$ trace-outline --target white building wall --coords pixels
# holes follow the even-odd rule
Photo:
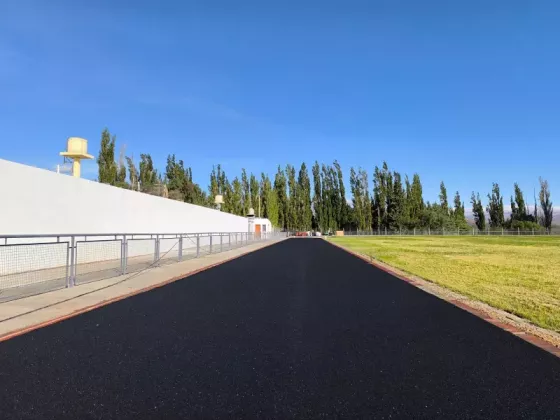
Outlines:
[[[18,279],[17,284],[10,282],[9,275],[65,266],[67,258],[67,249],[70,235],[77,235],[77,261],[80,269],[81,265],[103,261],[118,261],[120,257],[120,237],[111,236],[89,237],[87,243],[81,234],[151,234],[230,232],[248,232],[249,226],[247,218],[233,215],[216,210],[110,186],[0,159],[0,236],[17,235],[61,235],[57,238],[0,239],[0,289],[36,282],[35,278]],[[144,235],[128,241],[128,257],[153,256],[155,239],[146,240]],[[161,254],[177,255],[178,239],[161,239]],[[227,235],[222,237],[213,235],[213,246],[219,249],[221,242],[236,244],[242,239],[242,235]],[[193,235],[183,237],[183,253],[195,252],[197,240]],[[198,241],[202,249],[210,246],[210,236],[204,235]],[[260,224],[271,223],[266,219],[258,219]],[[15,245],[29,242],[35,245]],[[104,242],[88,242],[94,239]],[[267,233],[273,229],[267,226]]]
[[[19,234],[134,233],[185,233],[208,232],[248,232],[248,222],[246,218],[203,207],[110,186],[11,162],[0,159],[0,235]]]
[[[255,225],[261,225],[261,232],[272,232],[273,230],[271,223],[268,219],[255,217],[254,222],[252,225],[252,229],[253,233],[255,230]]]

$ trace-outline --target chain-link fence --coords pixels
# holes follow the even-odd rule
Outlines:
[[[204,256],[229,250],[256,242],[275,239],[286,236],[286,233],[274,232],[261,233],[233,232],[221,233],[155,234],[71,235],[42,235],[0,236],[0,302],[62,288],[141,271],[152,267]]]
[[[560,235],[560,228],[544,229],[533,229],[529,230],[515,229],[489,228],[484,230],[480,230],[476,228],[460,229],[461,228],[451,229],[440,228],[436,229],[429,228],[407,229],[389,229],[384,228],[375,230],[348,230],[342,231],[344,236],[396,236],[400,235],[415,236],[435,235],[444,236],[533,236]]]

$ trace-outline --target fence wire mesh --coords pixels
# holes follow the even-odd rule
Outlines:
[[[122,274],[122,240],[96,240],[92,241],[76,241],[76,269],[75,280],[76,284],[81,284],[106,278],[114,277]]]
[[[153,265],[155,261],[156,243],[156,238],[147,237],[143,238],[139,238],[127,239],[127,250],[126,271],[129,273],[137,272],[145,269]]]
[[[253,243],[260,240],[286,237],[286,233],[268,232],[263,238],[244,232],[222,233],[158,234],[110,234],[44,235],[0,236],[0,302],[44,292],[51,290],[142,271],[163,264],[186,260],[226,251]]]
[[[556,235],[560,234],[560,230],[553,229],[549,231],[542,229],[529,230],[511,229],[491,229],[479,230],[475,228],[467,229],[447,229],[443,228],[433,229],[428,228],[418,229],[383,229],[376,230],[346,230],[342,232],[344,236],[429,236],[505,236],[537,236]]]
[[[6,300],[10,297],[19,293],[25,295],[35,292],[36,293],[66,287],[68,275],[68,268],[69,244],[65,242],[51,242],[50,243],[10,244],[0,246],[0,301]]]
[[[159,263],[163,264],[168,263],[174,262],[179,260],[179,254],[180,244],[181,240],[179,236],[174,238],[161,238],[159,244],[160,242],[159,257]]]

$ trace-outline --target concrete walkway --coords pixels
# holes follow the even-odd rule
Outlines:
[[[210,267],[240,256],[268,246],[285,238],[256,243],[215,254],[208,254],[199,258],[192,259],[172,264],[162,264],[161,266],[149,268],[144,271],[132,273],[103,280],[95,281],[79,285],[72,288],[65,288],[21,299],[0,303],[0,340],[7,339],[46,324],[84,311],[93,309],[105,303],[114,301],[182,278]]]

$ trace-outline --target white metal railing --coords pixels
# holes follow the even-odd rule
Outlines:
[[[136,272],[155,266],[180,261],[229,250],[252,243],[284,237],[286,233],[274,232],[209,232],[205,233],[134,233],[88,234],[0,235],[0,302],[24,295],[36,294],[51,290]]]

